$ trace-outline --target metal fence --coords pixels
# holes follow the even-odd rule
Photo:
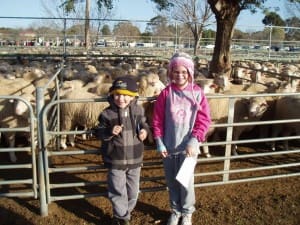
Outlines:
[[[1,136],[5,136],[9,137],[9,141],[13,141],[16,139],[20,138],[20,134],[26,133],[29,141],[27,144],[19,146],[1,146],[0,151],[2,155],[7,154],[14,152],[18,155],[19,154],[24,153],[17,163],[0,163],[0,171],[1,175],[0,182],[0,197],[29,197],[38,198],[38,181],[37,176],[36,153],[36,135],[37,133],[35,128],[36,120],[34,112],[31,103],[21,97],[17,96],[0,96],[0,106],[4,107],[5,103],[12,104],[8,101],[14,101],[18,100],[24,102],[28,108],[29,115],[28,120],[29,121],[28,126],[22,127],[18,125],[15,127],[0,127],[0,132]],[[8,121],[15,117],[14,112],[7,112],[9,113],[5,119]],[[5,120],[2,117],[1,120]]]
[[[51,28],[56,27],[58,32],[41,30],[35,31],[23,29],[18,32],[11,30],[11,32],[0,33],[0,56],[8,54],[28,54],[59,55],[70,56],[74,55],[81,56],[93,56],[109,54],[120,54],[125,52],[135,54],[157,55],[164,57],[166,52],[173,52],[177,50],[182,50],[192,53],[194,42],[192,34],[189,34],[186,30],[174,29],[173,33],[167,36],[160,35],[134,36],[122,35],[118,34],[106,35],[101,34],[97,28],[106,25],[113,27],[116,23],[128,22],[137,27],[146,27],[151,21],[136,20],[90,19],[90,26],[91,30],[90,35],[90,48],[86,50],[84,37],[85,37],[83,26],[85,19],[69,18],[26,17],[0,17],[0,21],[19,22],[23,20],[32,20],[35,27],[46,27]],[[273,31],[277,29],[299,32],[300,28],[294,27],[286,27],[264,26],[260,27],[246,26],[242,27],[248,32],[250,37],[242,39],[232,39],[231,51],[233,58],[237,59],[286,60],[298,60],[300,52],[300,40],[295,39],[291,41],[283,40],[277,38]],[[214,45],[214,38],[207,38],[203,37],[200,41],[200,54],[204,57],[209,58],[212,56]],[[260,38],[254,37],[254,34],[258,31],[267,33]],[[74,32],[70,32],[75,25],[82,28]],[[174,22],[173,27],[180,27],[180,24]],[[217,28],[213,27],[210,29],[214,30]]]
[[[91,132],[78,130],[60,131],[60,106],[66,102],[95,102],[106,101],[106,98],[73,100],[63,100],[59,98],[60,75],[64,68],[64,61],[61,66],[45,86],[36,90],[36,110],[35,115],[29,103],[27,103],[30,112],[31,128],[18,128],[14,129],[25,131],[38,138],[37,161],[35,157],[35,146],[31,145],[30,150],[32,159],[27,165],[9,164],[0,166],[1,174],[0,188],[1,196],[10,197],[22,197],[26,196],[39,198],[42,216],[48,216],[48,205],[55,201],[84,198],[98,196],[106,196],[106,171],[101,160],[99,149],[100,143],[92,144],[79,138],[76,148],[72,148],[62,151],[59,146],[60,137],[64,134],[74,134],[79,135]],[[248,98],[252,96],[277,96],[299,95],[300,93],[291,93],[289,94],[230,95],[220,96],[208,96],[208,98],[229,98],[227,123],[211,125],[217,127],[226,126],[225,139],[222,141],[211,141],[201,144],[209,146],[214,157],[206,158],[199,156],[195,174],[195,186],[199,187],[270,179],[300,175],[300,151],[298,141],[300,136],[275,137],[261,138],[256,137],[232,141],[232,134],[234,127],[240,126],[253,125],[253,123],[233,123],[235,101],[240,98]],[[166,190],[161,160],[158,154],[155,154],[155,147],[150,145],[150,149],[145,151],[144,166],[142,170],[141,185],[141,192]],[[263,144],[273,140],[277,141],[288,140],[296,142],[289,150],[270,151]],[[4,170],[15,171],[29,167],[32,171],[32,178],[21,177],[11,181],[5,174]],[[234,143],[240,146],[247,145],[252,145],[248,150],[242,150],[238,156],[231,156],[231,147]],[[263,121],[255,122],[255,126],[275,124],[274,123],[300,122],[300,118],[296,119],[279,121]],[[47,87],[54,82],[56,92],[52,95],[52,99],[46,103],[45,98]],[[13,191],[22,183],[29,184],[32,188],[26,193]],[[26,150],[30,149],[4,148],[0,152]],[[92,173],[95,175],[92,180],[84,175]],[[156,171],[157,176],[150,176],[149,170]],[[1,133],[12,131],[8,129],[0,128]],[[0,98],[20,98],[13,96],[0,96]],[[33,126],[35,119],[38,126]]]

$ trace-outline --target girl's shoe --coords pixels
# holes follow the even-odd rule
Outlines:
[[[130,224],[129,220],[124,220],[114,217],[112,221],[112,225],[130,225]]]
[[[175,212],[173,211],[168,220],[168,221],[167,225],[178,225],[179,219],[180,221],[181,214],[177,212]]]
[[[192,214],[183,214],[182,217],[181,225],[192,225]]]

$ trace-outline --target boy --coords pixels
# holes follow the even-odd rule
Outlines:
[[[99,115],[99,126],[97,129],[97,135],[102,142],[101,148],[104,163],[108,170],[107,180],[108,186],[108,196],[112,204],[113,210],[113,225],[128,225],[130,220],[131,213],[137,202],[139,187],[140,175],[143,157],[144,144],[143,143],[150,131],[145,117],[143,108],[137,104],[138,92],[138,88],[134,79],[129,76],[123,76],[116,79],[111,86],[108,98],[109,106]]]

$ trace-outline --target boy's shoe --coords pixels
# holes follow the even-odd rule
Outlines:
[[[178,225],[179,219],[180,221],[181,214],[177,212],[175,212],[173,211],[168,220],[168,221],[167,225]]]
[[[110,225],[130,225],[130,224],[129,220],[125,220],[114,217],[112,221],[112,224]]]
[[[183,214],[182,217],[181,225],[192,225],[192,214]]]

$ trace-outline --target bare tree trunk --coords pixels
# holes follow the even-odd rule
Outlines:
[[[232,40],[232,34],[235,22],[236,21],[228,20],[218,20],[217,23],[217,31],[216,35],[214,52],[211,63],[210,64],[210,74],[216,76],[220,75],[224,75],[228,76],[230,74],[231,70],[231,52],[230,48]]]
[[[225,0],[208,0],[212,10],[215,15],[217,22],[217,30],[215,42],[215,46],[213,55],[212,60],[210,64],[210,75],[213,76],[225,75],[229,76],[231,69],[231,55],[230,48],[235,24],[241,9],[239,5],[239,1]]]
[[[86,10],[85,21],[85,46],[87,50],[90,48],[90,0],[86,0],[86,8],[85,12]]]

